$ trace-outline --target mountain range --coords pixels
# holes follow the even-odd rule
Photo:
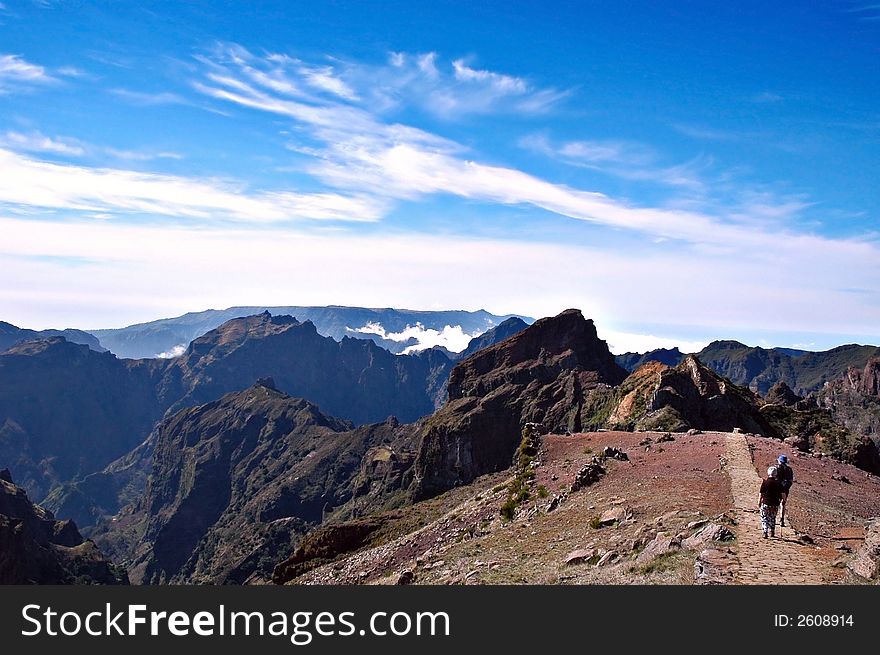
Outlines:
[[[58,337],[20,343],[0,354],[0,460],[13,469],[18,479],[34,498],[43,499],[61,484],[85,480],[142,443],[162,416],[216,399],[227,393],[245,388],[262,378],[272,377],[279,390],[308,399],[330,414],[360,424],[382,421],[391,415],[407,423],[431,413],[445,401],[445,385],[454,360],[436,348],[409,355],[395,355],[368,340],[345,337],[340,341],[319,335],[311,322],[265,313],[231,320],[193,341],[182,355],[169,359],[120,359],[110,352],[100,353]],[[510,318],[499,331],[484,332],[482,344],[508,335],[513,328],[526,324]],[[57,509],[71,504],[56,492],[51,503]],[[88,503],[74,516],[83,522]]]
[[[478,336],[514,315],[497,316],[484,310],[472,311],[423,311],[387,308],[382,309],[335,306],[312,307],[301,306],[258,307],[254,306],[192,312],[173,318],[163,319],[116,329],[95,329],[88,332],[98,338],[103,346],[123,358],[171,357],[181,353],[191,341],[233,319],[268,312],[274,315],[290,315],[312,323],[319,334],[341,341],[345,337],[368,339],[395,354],[432,347],[431,338],[441,346],[455,336],[464,348],[469,338]],[[518,316],[528,324],[534,319]],[[429,340],[427,345],[422,344],[422,340]]]
[[[880,359],[869,347],[848,346],[821,353],[766,351],[731,342],[716,342],[694,356],[672,351],[615,357],[580,310],[569,310],[529,325],[513,316],[473,339],[460,356],[452,357],[438,347],[397,355],[366,339],[322,336],[313,322],[267,312],[231,319],[191,341],[183,352],[172,358],[126,359],[54,336],[19,342],[0,354],[0,466],[9,466],[21,486],[42,505],[32,511],[47,521],[75,519],[77,534],[92,537],[103,556],[123,565],[133,583],[286,583],[341,554],[414,532],[447,499],[493,476],[514,476],[499,492],[504,516],[512,517],[537,494],[533,482],[541,434],[574,435],[605,430],[634,431],[657,435],[744,432],[786,442],[799,452],[827,455],[873,474],[880,474],[880,457],[874,440],[880,409]],[[576,484],[586,484],[607,467],[587,462]],[[740,385],[722,370],[748,382]]]
[[[880,346],[850,344],[819,352],[813,352],[787,348],[771,348],[751,347],[736,341],[724,340],[711,343],[695,355],[703,364],[739,385],[748,387],[754,391],[763,395],[767,394],[773,385],[782,380],[799,395],[818,391],[825,383],[839,379],[852,367],[864,367],[872,357],[880,355]],[[645,353],[627,353],[617,356],[618,363],[631,372],[648,361],[657,361],[674,367],[687,356],[676,348],[655,350]]]

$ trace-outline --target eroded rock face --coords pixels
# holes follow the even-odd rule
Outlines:
[[[617,365],[605,342],[599,339],[592,321],[586,320],[578,310],[568,310],[555,317],[543,319],[505,341],[483,350],[459,363],[451,372],[448,388],[449,402],[425,422],[415,465],[414,497],[426,497],[470,481],[478,476],[509,467],[520,440],[521,426],[527,422],[541,423],[546,430],[577,431],[593,426],[588,422],[595,411],[590,404],[595,390],[619,384],[626,376],[626,371]]]
[[[858,438],[867,437],[873,438],[875,445],[880,437],[880,357],[872,357],[864,367],[852,367],[841,377],[827,383],[817,395],[817,399],[820,406],[830,412],[836,423],[846,427],[849,432]],[[868,444],[857,443],[855,447],[860,461],[867,462],[874,460],[874,456]],[[865,469],[880,473],[880,468],[873,467]]]
[[[84,540],[72,521],[57,521],[50,512],[31,503],[25,491],[14,484],[6,471],[0,478],[0,584],[128,584],[127,576],[104,557],[93,542]]]
[[[867,363],[857,383],[857,390],[867,396],[880,397],[880,357],[873,357]]]

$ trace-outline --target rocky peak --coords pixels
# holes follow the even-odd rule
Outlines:
[[[576,369],[594,372],[595,381],[616,384],[626,378],[626,371],[616,363],[605,342],[598,337],[593,321],[584,318],[580,310],[568,309],[556,316],[542,319],[506,340],[482,350],[458,364],[451,373],[448,387],[449,399],[454,400],[470,396],[483,396],[503,384],[527,384],[533,380],[551,382],[561,371]]]
[[[546,429],[579,431],[589,424],[594,396],[598,391],[620,383],[626,378],[626,371],[616,363],[605,342],[599,339],[593,322],[585,319],[579,310],[567,310],[555,317],[542,319],[515,335],[464,360],[453,369],[448,386],[449,402],[425,422],[415,466],[414,494],[421,498],[469,482],[479,475],[507,468],[521,439],[521,427],[524,422],[542,423]]]
[[[644,365],[631,375],[616,391],[615,407],[609,416],[609,426],[643,430],[683,430],[688,428],[729,431],[735,427],[769,436],[777,436],[776,431],[760,414],[760,399],[747,389],[735,385],[703,365],[695,355],[689,355],[673,369],[653,362]]]
[[[231,319],[215,329],[194,340],[188,349],[189,353],[199,353],[211,348],[220,346],[233,347],[239,345],[249,338],[261,338],[286,331],[292,326],[302,325],[292,316],[273,316],[267,311],[260,314],[239,318]]]
[[[787,406],[795,406],[804,399],[795,393],[785,382],[781,381],[775,384],[769,391],[766,397],[766,403]]]

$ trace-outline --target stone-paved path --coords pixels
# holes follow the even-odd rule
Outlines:
[[[755,469],[745,436],[741,434],[727,434],[726,438],[727,464],[726,469],[730,477],[735,512],[738,525],[737,534],[739,567],[736,582],[742,584],[823,584],[822,564],[811,548],[796,541],[796,534],[787,517],[786,528],[781,528],[777,522],[775,538],[763,539],[758,506],[758,500],[761,478]]]

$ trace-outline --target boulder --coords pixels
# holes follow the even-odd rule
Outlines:
[[[606,510],[601,516],[599,522],[601,526],[607,526],[615,524],[619,524],[624,522],[632,517],[633,513],[631,509],[626,507],[621,506]]]
[[[729,584],[733,582],[737,563],[735,556],[728,550],[721,550],[713,548],[709,548],[701,551],[697,557],[694,566],[694,579],[697,584]]]
[[[582,564],[589,561],[597,555],[596,549],[590,548],[588,549],[581,549],[575,550],[567,554],[563,560],[564,564],[570,566]]]
[[[636,560],[637,564],[647,564],[655,558],[680,549],[681,547],[681,541],[677,536],[668,534],[664,532],[658,532],[653,540],[647,544],[645,548],[638,556]]]
[[[601,567],[611,562],[619,556],[614,550],[608,551],[601,555],[595,566],[597,567]]]
[[[880,475],[880,453],[875,442],[869,437],[863,436],[856,445],[853,452],[852,463],[859,468],[872,473]]]
[[[875,518],[866,523],[866,534],[865,541],[848,566],[849,570],[857,576],[870,580],[877,580],[880,576],[880,519]]]
[[[407,585],[412,584],[415,578],[415,575],[413,571],[409,569],[406,569],[399,574],[395,582],[396,585]]]
[[[701,528],[691,536],[682,541],[682,547],[693,550],[701,550],[706,548],[716,541],[728,541],[734,539],[734,534],[727,528],[721,525],[714,523],[709,523]]]
[[[555,494],[548,503],[546,510],[548,513],[553,511],[557,509],[562,503],[565,500],[566,496],[565,494]]]

